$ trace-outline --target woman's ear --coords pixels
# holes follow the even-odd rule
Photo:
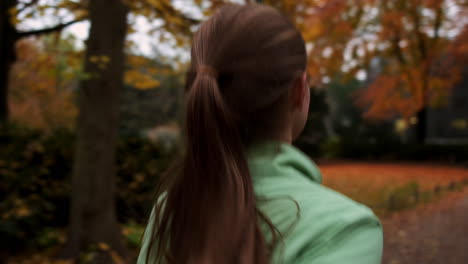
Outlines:
[[[307,73],[305,72],[299,76],[294,80],[292,90],[292,98],[293,108],[296,109],[303,109],[305,104],[308,102],[309,90],[308,84],[307,81]]]
[[[292,140],[295,140],[300,134],[304,128],[308,118],[309,107],[310,97],[310,92],[307,79],[307,75],[308,74],[304,73],[295,80],[292,89],[292,110],[292,114],[291,118],[292,122],[292,129],[291,133],[292,137]]]

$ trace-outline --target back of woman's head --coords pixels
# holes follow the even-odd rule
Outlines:
[[[162,201],[156,205],[156,227],[152,237],[159,259],[166,263],[268,263],[271,255],[272,241],[266,242],[260,226],[263,220],[274,234],[274,228],[257,208],[253,185],[246,158],[246,148],[265,139],[274,139],[286,117],[284,113],[288,104],[288,92],[292,82],[304,73],[306,65],[306,53],[303,39],[290,21],[273,8],[261,5],[225,5],[218,10],[215,15],[201,25],[194,37],[191,52],[191,65],[187,75],[186,90],[186,148],[183,161],[179,171],[171,175],[170,184],[163,189],[158,189],[159,194],[166,192]]]

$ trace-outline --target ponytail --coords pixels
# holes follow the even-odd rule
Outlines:
[[[258,224],[254,191],[245,153],[244,146],[233,115],[226,104],[219,89],[216,72],[212,67],[201,65],[198,69],[191,86],[187,92],[186,101],[186,150],[181,170],[177,175],[167,192],[163,209],[162,204],[157,205],[156,234],[159,259],[164,256],[163,263],[267,263],[267,255],[265,242]]]

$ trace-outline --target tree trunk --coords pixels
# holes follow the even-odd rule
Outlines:
[[[425,144],[426,139],[427,135],[427,123],[428,109],[428,105],[429,99],[428,101],[429,80],[431,73],[430,71],[431,67],[431,62],[430,58],[426,58],[426,62],[423,63],[424,71],[422,82],[422,107],[417,113],[416,136],[417,143],[421,145]],[[422,54],[427,54],[427,51],[421,51]]]
[[[96,243],[105,243],[112,249],[124,256],[126,250],[123,243],[115,212],[115,152],[119,119],[118,110],[119,94],[121,90],[124,70],[124,44],[127,27],[126,18],[128,10],[121,0],[94,0],[89,2],[89,11],[91,26],[87,46],[84,69],[88,77],[82,80],[80,86],[79,102],[80,114],[78,119],[77,140],[72,179],[72,195],[68,242],[62,253],[62,257],[71,258],[76,258],[81,251]]]
[[[426,126],[427,120],[427,107],[425,104],[422,109],[417,113],[417,121],[418,119],[416,126],[416,137],[417,143],[422,144],[424,144],[426,139],[427,133],[427,124]]]
[[[1,0],[0,3],[0,123],[4,123],[8,121],[9,114],[8,101],[8,89],[10,69],[15,60],[15,43],[17,39],[17,35],[16,28],[11,23],[9,11],[12,8],[16,6],[17,2],[16,0]]]

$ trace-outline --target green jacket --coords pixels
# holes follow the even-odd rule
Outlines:
[[[292,145],[282,143],[278,144],[268,143],[252,148],[247,155],[260,210],[269,218],[283,236],[276,248],[273,257],[273,263],[316,264],[376,264],[381,263],[383,244],[383,238],[382,227],[379,220],[369,208],[352,200],[345,196],[321,185],[321,174],[317,166],[306,156]],[[149,237],[145,235],[137,264],[144,264]],[[271,239],[270,232],[264,232],[267,240]],[[149,225],[147,230],[152,229]]]

